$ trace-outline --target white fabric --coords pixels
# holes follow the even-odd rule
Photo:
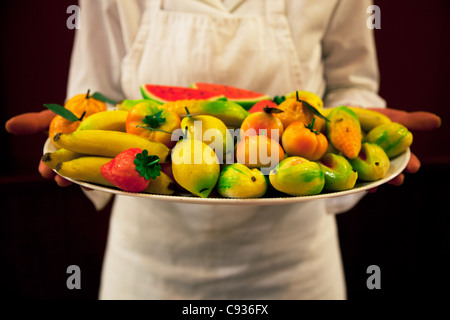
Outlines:
[[[248,0],[177,0],[155,1],[133,0],[107,0],[81,1],[82,22],[76,36],[69,81],[68,97],[89,89],[99,91],[115,99],[140,98],[139,85],[149,83],[186,86],[195,81],[202,81],[233,85],[277,96],[299,89],[308,90],[323,96],[327,107],[345,103],[363,106],[384,106],[384,101],[377,95],[378,75],[372,32],[366,28],[366,10],[371,1],[351,0]],[[288,299],[345,299],[345,289],[334,215],[328,214],[348,210],[360,199],[361,194],[349,197],[291,205],[256,207],[190,205],[117,196],[113,209],[102,278],[101,299],[221,299],[244,298]],[[89,192],[89,196],[99,209],[105,204],[105,199],[96,198],[96,192]]]

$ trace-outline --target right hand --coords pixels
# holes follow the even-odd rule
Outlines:
[[[51,121],[56,114],[49,110],[45,110],[40,112],[26,113],[15,116],[8,120],[5,125],[6,130],[10,133],[17,135],[21,135],[32,134],[48,130]],[[57,184],[62,187],[68,186],[72,184],[71,182],[54,173],[52,169],[48,168],[40,159],[40,161],[38,169],[41,175],[45,178],[50,179],[54,179]]]

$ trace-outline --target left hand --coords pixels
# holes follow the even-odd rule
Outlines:
[[[394,122],[400,123],[407,127],[411,131],[430,131],[439,128],[441,124],[441,118],[435,114],[423,111],[407,112],[402,110],[387,108],[367,108],[383,114],[390,118]],[[416,173],[420,168],[421,164],[417,156],[411,153],[411,157],[404,171],[407,173]],[[391,184],[399,187],[403,182],[405,177],[403,173],[402,173],[388,182]],[[376,188],[369,191],[376,191]]]

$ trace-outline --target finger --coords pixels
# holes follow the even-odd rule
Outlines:
[[[5,125],[5,129],[10,133],[19,135],[30,134],[39,132],[41,127],[39,124],[39,113],[33,112],[35,113],[25,113],[14,117],[8,120]]]
[[[399,174],[399,175],[395,177],[387,183],[395,186],[399,186],[403,184],[404,180],[404,174]]]
[[[10,133],[20,135],[30,134],[37,133],[43,131],[49,127],[51,120],[55,115],[51,110],[45,110],[40,112],[34,112],[21,114],[11,118],[5,124],[5,129]]]
[[[47,179],[53,179],[55,176],[55,174],[53,170],[46,166],[42,160],[41,160],[39,164],[38,171],[40,172],[41,176]]]
[[[406,118],[403,124],[410,130],[415,131],[429,131],[437,129],[441,126],[441,118],[433,113],[419,111],[417,112],[410,112]]]
[[[46,109],[48,110],[44,110],[39,113],[39,121],[40,129],[41,131],[48,130],[49,127],[52,120],[55,116],[56,115],[53,111]]]
[[[441,126],[441,118],[433,113],[422,111],[410,112],[406,112],[406,111],[388,108],[370,108],[385,115],[390,118],[393,122],[397,122],[402,124],[406,126],[409,130],[416,131],[429,131],[437,129]]]
[[[72,185],[72,182],[58,175],[56,175],[55,178],[55,180],[58,185],[58,186],[62,187],[66,187]]]
[[[415,154],[411,153],[411,156],[409,161],[405,169],[405,172],[410,173],[415,173],[419,170],[421,166],[421,162],[420,161]]]

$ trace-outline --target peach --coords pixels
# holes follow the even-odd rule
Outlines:
[[[328,146],[328,140],[323,134],[313,129],[314,125],[314,118],[313,121],[310,125],[306,125],[302,122],[292,122],[286,129],[282,137],[282,145],[286,153],[290,156],[296,156],[303,157],[309,160],[314,161],[318,160],[326,153]]]
[[[246,117],[243,122],[241,126],[241,140],[246,136],[259,135],[263,135],[275,140],[279,141],[283,133],[284,129],[283,124],[280,119],[276,118],[272,113],[277,112],[277,108],[264,107],[262,111],[255,112]]]
[[[273,167],[279,163],[280,161],[284,159],[284,151],[278,142],[265,136],[259,135],[255,136],[247,136],[243,139],[239,141],[236,147],[236,154],[237,162],[245,165],[250,168]]]

